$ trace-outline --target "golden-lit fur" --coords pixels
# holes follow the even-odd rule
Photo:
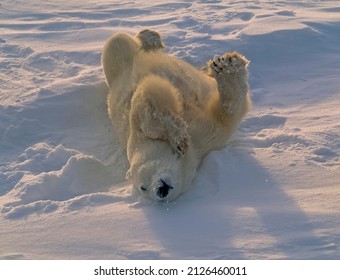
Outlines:
[[[132,179],[134,186],[144,195],[156,200],[165,201],[170,201],[176,198],[190,186],[202,158],[210,151],[223,148],[230,135],[238,126],[241,120],[250,107],[250,100],[248,92],[247,73],[248,61],[237,52],[227,53],[220,57],[216,56],[208,63],[206,72],[197,69],[184,61],[163,52],[164,45],[159,34],[150,30],[143,30],[135,37],[122,33],[115,34],[105,44],[102,56],[102,64],[110,90],[108,98],[108,106],[109,114],[120,138],[122,145],[126,149],[130,167],[128,177]]]

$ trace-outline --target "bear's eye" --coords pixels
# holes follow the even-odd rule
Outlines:
[[[147,188],[143,186],[140,186],[140,189],[143,191],[147,191]]]

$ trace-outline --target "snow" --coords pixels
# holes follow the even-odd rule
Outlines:
[[[163,1],[105,1],[101,0],[49,1],[2,0],[0,7],[0,258],[5,259],[340,259],[340,253],[340,53],[340,9],[335,1],[200,1],[190,2],[182,0]],[[224,150],[211,152],[204,160],[190,190],[173,203],[157,203],[141,197],[131,190],[131,183],[125,179],[127,160],[120,148],[106,111],[106,95],[108,91],[100,64],[101,48],[112,33],[119,31],[135,33],[146,27],[160,31],[170,53],[200,67],[208,60],[227,51],[238,50],[250,60],[250,83],[253,102],[253,108]]]

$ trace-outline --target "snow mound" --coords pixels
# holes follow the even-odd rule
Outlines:
[[[24,153],[19,157],[20,161],[11,165],[3,175],[7,177],[2,180],[6,182],[10,190],[7,195],[12,201],[5,204],[1,211],[6,218],[16,218],[33,214],[37,214],[48,213],[62,207],[72,209],[80,208],[82,205],[105,204],[115,202],[116,197],[109,194],[100,194],[100,192],[109,192],[109,190],[115,180],[112,170],[93,156],[85,155],[75,150],[67,149],[60,145],[52,147],[45,143],[39,143],[31,147],[26,149]],[[63,201],[69,201],[66,203],[58,203]]]

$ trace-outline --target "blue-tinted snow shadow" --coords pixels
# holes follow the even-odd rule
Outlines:
[[[211,154],[205,159],[200,169],[195,182],[193,188],[173,203],[165,204],[156,204],[152,207],[144,210],[151,228],[164,248],[165,253],[169,258],[190,259],[258,259],[276,258],[281,259],[317,259],[332,258],[325,240],[317,236],[314,225],[306,214],[292,198],[288,196],[267,170],[249,153],[236,154],[225,149]],[[251,213],[256,213],[256,222],[252,221],[252,217],[247,211],[243,213],[241,209],[251,209]],[[261,242],[257,243],[248,239],[253,237],[258,238],[258,236],[265,236]]]

